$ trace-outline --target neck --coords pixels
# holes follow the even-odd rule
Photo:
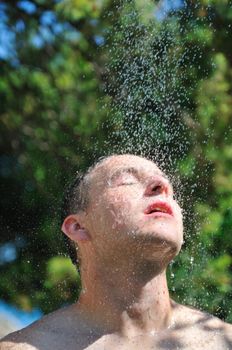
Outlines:
[[[165,270],[161,271],[153,262],[133,263],[124,264],[116,267],[103,264],[93,265],[98,266],[97,270],[89,267],[82,271],[83,288],[77,305],[84,315],[101,328],[109,332],[118,332],[127,337],[133,337],[141,334],[152,333],[168,328],[171,324],[172,308],[168,290]]]

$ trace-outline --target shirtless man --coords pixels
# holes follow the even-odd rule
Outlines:
[[[0,350],[85,350],[113,350],[202,349],[219,350],[232,349],[232,326],[210,315],[176,303],[170,299],[166,279],[166,270],[168,263],[179,253],[183,240],[183,233],[181,209],[173,197],[173,190],[168,180],[158,167],[151,161],[141,157],[130,155],[110,156],[101,161],[86,174],[79,184],[75,184],[66,204],[66,215],[62,227],[63,232],[78,246],[81,264],[82,291],[77,303],[54,312],[22,330],[7,336],[0,345]]]

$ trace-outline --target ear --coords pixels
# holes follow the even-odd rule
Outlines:
[[[61,229],[63,232],[65,234],[72,240],[78,243],[79,242],[83,242],[90,241],[90,236],[87,230],[79,224],[79,219],[78,215],[68,215],[70,216],[66,217],[62,225]]]

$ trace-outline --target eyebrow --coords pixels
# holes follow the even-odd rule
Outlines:
[[[110,176],[110,180],[112,180],[116,178],[120,175],[124,173],[127,173],[135,175],[139,176],[138,175],[138,169],[137,169],[133,167],[124,167],[120,168],[113,172]]]
[[[110,179],[111,181],[118,177],[119,176],[124,173],[127,173],[132,174],[138,177],[139,173],[139,169],[138,169],[134,167],[123,167],[116,170],[116,171],[111,174]],[[158,175],[163,177],[169,181],[170,184],[170,182],[168,178],[163,172],[156,171],[152,172],[154,175]]]

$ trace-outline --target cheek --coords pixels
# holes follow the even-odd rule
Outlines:
[[[114,191],[108,194],[106,202],[108,203],[107,213],[110,215],[111,225],[114,230],[122,230],[127,229],[133,225],[134,221],[138,219],[140,209],[138,205],[140,198],[141,194],[133,188],[131,190],[127,188],[123,189],[123,192],[120,188],[120,192]]]
[[[116,194],[109,202],[109,206],[107,209],[107,213],[110,217],[112,224],[112,228],[114,229],[123,227],[128,220],[131,215],[133,211],[133,202],[126,197],[119,195]]]
[[[88,219],[89,223],[89,227],[90,231],[95,232],[95,235],[102,234],[107,234],[111,230],[115,231],[121,229],[125,224],[127,220],[131,215],[130,213],[133,209],[132,203],[126,197],[121,194],[115,193],[110,195],[106,194],[99,195],[100,200],[93,203],[89,209]]]

